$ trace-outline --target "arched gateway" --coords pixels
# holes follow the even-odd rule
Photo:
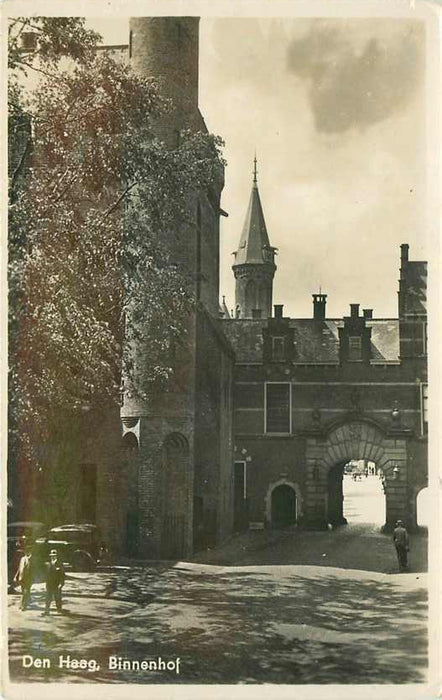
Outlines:
[[[387,436],[374,422],[358,419],[335,426],[323,437],[308,438],[306,446],[307,468],[305,514],[306,522],[314,526],[324,527],[329,521],[335,524],[344,523],[342,509],[342,481],[339,481],[342,473],[340,466],[351,460],[367,460],[375,462],[385,476],[386,514],[386,526],[391,527],[397,518],[407,519],[407,447],[406,440]]]

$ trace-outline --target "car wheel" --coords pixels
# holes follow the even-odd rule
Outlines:
[[[85,571],[92,571],[94,568],[94,563],[92,558],[89,553],[82,551],[75,551],[72,560],[72,564],[73,570],[78,572]]]

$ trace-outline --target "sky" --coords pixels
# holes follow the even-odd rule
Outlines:
[[[214,18],[205,17],[200,22],[200,108],[210,131],[225,139],[226,181],[221,206],[230,216],[221,219],[221,259],[220,290],[231,310],[234,306],[233,251],[237,250],[252,185],[253,158],[256,150],[258,162],[258,184],[271,245],[278,249],[273,302],[284,304],[284,315],[295,317],[312,316],[311,294],[320,290],[328,295],[327,316],[336,318],[349,313],[349,303],[360,303],[362,308],[374,308],[374,317],[397,317],[397,296],[401,242],[410,243],[410,259],[428,259],[428,235],[425,211],[426,140],[425,123],[425,29],[421,21],[404,19]],[[121,19],[89,20],[88,24],[100,31],[106,43],[127,43],[128,22]]]

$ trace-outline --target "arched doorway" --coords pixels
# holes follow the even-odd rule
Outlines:
[[[296,523],[296,492],[289,484],[280,484],[273,489],[271,496],[271,525],[275,528],[283,528],[292,525]]]
[[[190,499],[189,486],[189,448],[187,439],[180,433],[171,433],[166,438],[163,444],[162,524],[161,539],[161,555],[166,558],[176,558],[185,555],[188,548],[187,544],[189,523],[191,524],[190,514],[188,512]]]

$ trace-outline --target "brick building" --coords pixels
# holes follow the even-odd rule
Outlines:
[[[103,480],[100,522],[114,549],[139,556],[170,558],[189,555],[197,548],[225,539],[232,529],[232,423],[231,394],[234,354],[221,330],[219,316],[219,236],[220,202],[224,173],[220,172],[217,182],[206,192],[199,192],[192,203],[193,219],[184,226],[176,252],[176,262],[193,282],[196,305],[187,322],[187,342],[176,351],[174,376],[166,393],[150,396],[148,401],[125,397],[122,412],[123,447],[120,466],[111,465],[111,470]],[[182,129],[207,131],[198,107],[198,18],[158,18],[133,18],[130,24],[129,59],[136,71],[159,81],[164,97],[173,99],[173,109],[156,126],[157,135],[173,148]],[[143,373],[143,348],[137,348],[137,371]]]
[[[175,376],[167,393],[149,396],[149,402],[125,397],[121,412],[104,409],[102,416],[80,416],[70,424],[69,455],[61,454],[66,442],[55,435],[52,447],[55,478],[58,462],[67,465],[61,477],[58,522],[81,520],[98,522],[113,552],[137,557],[170,558],[189,556],[199,548],[225,540],[234,531],[251,525],[277,527],[295,523],[315,528],[344,522],[342,485],[344,465],[351,460],[371,460],[385,474],[386,526],[401,516],[411,529],[416,526],[416,495],[427,484],[426,355],[426,263],[409,260],[407,244],[401,245],[398,318],[377,319],[369,308],[361,312],[357,303],[351,303],[349,315],[341,319],[326,318],[327,294],[313,294],[312,318],[286,318],[281,305],[276,305],[272,314],[274,276],[277,272],[258,187],[255,163],[251,197],[233,268],[236,281],[235,318],[230,318],[225,302],[219,307],[219,228],[224,172],[208,191],[195,194],[192,220],[184,225],[175,258],[193,281],[196,304],[187,324],[187,344],[177,351]],[[198,108],[198,18],[132,18],[128,48],[119,46],[140,73],[158,78],[165,96],[173,98],[174,109],[156,126],[158,135],[173,147],[182,128],[207,129]],[[137,349],[137,371],[143,373],[143,346]]]
[[[350,303],[350,314],[342,319],[326,318],[327,294],[313,294],[312,318],[286,318],[281,305],[275,305],[273,317],[269,303],[275,266],[258,191],[255,168],[251,199],[233,268],[236,280],[236,318],[231,319],[224,313],[223,328],[235,351],[234,390],[234,429],[235,451],[234,477],[235,527],[241,528],[252,522],[255,527],[299,523],[309,527],[344,524],[342,483],[345,464],[352,460],[373,461],[383,475],[386,504],[386,525],[390,528],[399,516],[412,528],[416,527],[416,500],[418,492],[427,485],[427,456],[426,263],[409,260],[408,244],[401,245],[398,318],[377,319],[370,308],[360,311],[358,303]]]

